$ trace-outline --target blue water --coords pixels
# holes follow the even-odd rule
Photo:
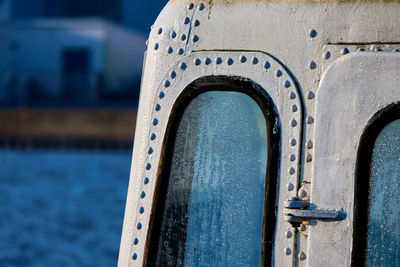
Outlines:
[[[131,154],[127,152],[97,152],[55,151],[22,151],[0,150],[0,266],[115,266],[117,261],[124,209],[129,176]]]

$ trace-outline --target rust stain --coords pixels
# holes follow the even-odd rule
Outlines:
[[[212,8],[214,4],[213,1],[214,0],[209,0],[208,5],[209,6],[208,19],[210,19],[211,13]]]

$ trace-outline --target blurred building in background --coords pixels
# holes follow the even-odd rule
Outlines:
[[[145,35],[134,32],[121,25],[124,6],[120,0],[107,1],[103,0],[87,0],[83,1],[73,0],[0,0],[0,73],[0,104],[7,105],[39,103],[56,104],[60,103],[77,105],[124,101],[134,101],[138,95],[143,55],[145,48]]]

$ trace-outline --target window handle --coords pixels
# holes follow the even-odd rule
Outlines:
[[[309,202],[310,201],[300,200],[298,196],[291,199],[285,201],[285,206],[284,210],[285,220],[291,223],[294,227],[298,227],[302,222],[307,221],[313,220],[336,221],[344,220],[348,214],[342,208],[338,209],[317,209],[317,206]]]

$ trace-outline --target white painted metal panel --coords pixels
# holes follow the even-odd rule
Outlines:
[[[334,222],[325,222],[319,221],[309,229],[308,266],[350,266],[352,250],[353,224],[353,215],[356,162],[360,139],[364,131],[374,114],[391,104],[400,102],[400,55],[396,53],[358,52],[346,56],[336,60],[324,75],[316,99],[316,116],[314,146],[313,176],[311,188],[311,202],[322,208],[334,209],[343,208],[347,213],[347,217],[344,221]]]

